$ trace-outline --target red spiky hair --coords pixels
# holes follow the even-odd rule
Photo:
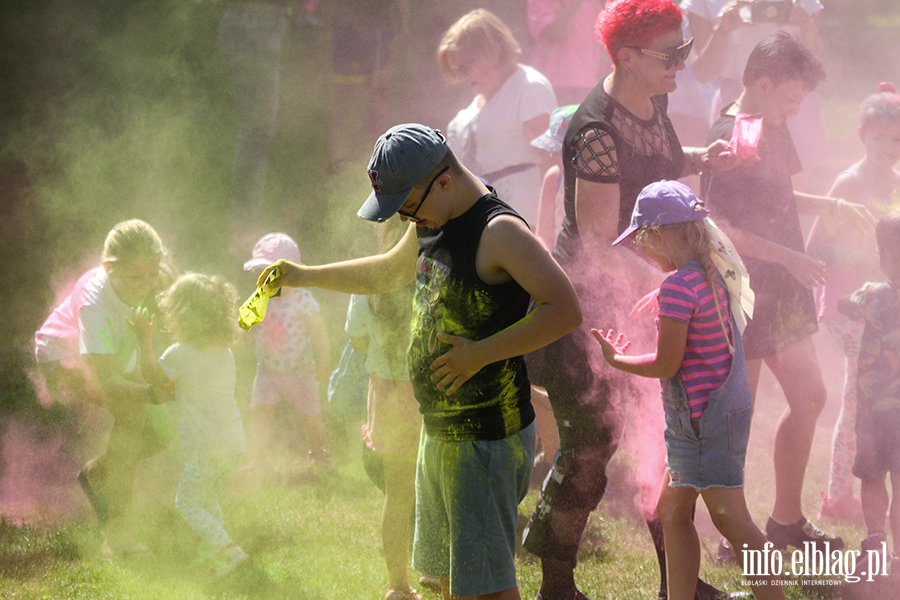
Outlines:
[[[682,14],[679,8],[670,0],[611,0],[598,16],[595,26],[595,31],[598,38],[605,47],[613,62],[617,64],[617,53],[623,46],[630,45],[644,47],[652,40],[675,29],[681,29]]]

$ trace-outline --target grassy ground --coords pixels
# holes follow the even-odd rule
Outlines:
[[[335,452],[334,467],[291,466],[292,456],[303,456],[303,442],[293,434],[296,423],[287,415],[275,441],[280,453],[275,461],[276,474],[263,483],[238,473],[223,496],[222,505],[232,537],[252,556],[252,562],[223,581],[212,582],[194,561],[197,539],[171,506],[179,464],[169,451],[141,465],[135,499],[138,536],[157,553],[151,558],[104,562],[99,559],[100,534],[96,522],[74,481],[55,480],[65,497],[66,515],[33,512],[23,521],[0,521],[0,598],[166,598],[322,599],[345,598],[378,600],[387,589],[379,532],[381,495],[365,476],[358,457],[355,427],[345,428],[331,418],[328,422]],[[632,501],[635,491],[627,475],[628,456],[620,452],[610,470],[610,491],[589,522],[577,575],[581,589],[593,599],[633,600],[654,598],[659,578],[649,535]],[[756,415],[751,449],[747,464],[747,497],[756,523],[763,524],[773,499],[770,453],[773,425],[784,403],[777,394],[765,392]],[[731,591],[742,589],[740,569],[713,565],[718,537],[701,505],[697,519],[703,546],[703,577],[720,587]],[[808,473],[804,504],[807,514],[815,518],[820,490],[825,487],[832,415],[824,415]],[[522,598],[534,598],[540,583],[539,563],[526,553],[517,560]],[[843,525],[834,529],[855,549],[864,531]],[[788,598],[814,598],[816,593],[788,587]],[[534,505],[536,492],[532,491],[519,510],[526,516]],[[851,587],[837,588],[848,598]],[[763,380],[763,391],[771,388],[770,382]]]

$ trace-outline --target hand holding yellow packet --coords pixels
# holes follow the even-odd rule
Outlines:
[[[279,296],[282,289],[268,290],[268,284],[281,276],[280,270],[276,266],[268,275],[262,285],[258,287],[254,293],[239,309],[239,326],[244,330],[249,331],[252,325],[263,321],[266,313],[269,297]]]

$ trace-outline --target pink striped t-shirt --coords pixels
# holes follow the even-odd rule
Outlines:
[[[729,338],[725,335],[712,293],[712,287],[707,283],[704,273],[685,266],[664,281],[659,292],[659,317],[668,317],[689,325],[683,361],[679,370],[687,395],[692,418],[699,418],[708,404],[709,394],[723,385],[730,371],[732,360],[727,341],[732,337],[727,289],[718,281],[716,285],[721,313]],[[695,267],[700,268],[698,263],[691,261]]]

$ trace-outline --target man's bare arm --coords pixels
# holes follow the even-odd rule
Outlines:
[[[288,261],[280,260],[266,268],[259,277],[257,285],[261,286],[265,281],[269,273],[277,267],[282,275],[269,284],[271,288],[286,287],[316,287],[333,291],[368,295],[391,292],[402,288],[414,280],[418,249],[418,244],[415,225],[411,223],[406,233],[394,248],[383,254],[323,265],[315,266],[299,265]]]

